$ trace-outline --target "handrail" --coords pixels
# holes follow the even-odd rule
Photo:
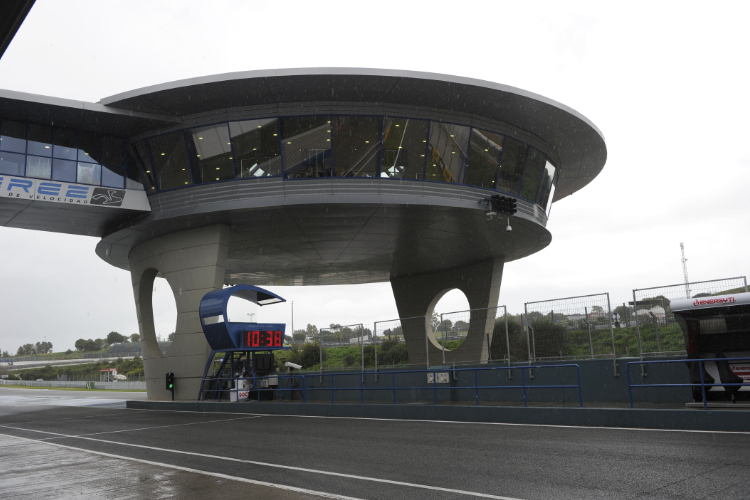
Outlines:
[[[397,404],[397,391],[412,390],[433,390],[433,404],[438,405],[438,390],[455,389],[474,390],[476,406],[480,405],[480,389],[523,389],[524,407],[528,407],[528,389],[578,389],[579,405],[583,408],[583,401],[580,372],[580,367],[576,364],[557,364],[555,365],[521,366],[510,367],[504,366],[465,368],[435,368],[415,370],[376,372],[379,376],[384,377],[391,376],[392,382],[389,387],[364,387],[364,376],[368,373],[375,374],[375,372],[352,372],[324,373],[322,377],[330,377],[332,385],[316,387],[308,385],[307,378],[321,377],[320,373],[291,375],[271,374],[270,377],[278,377],[279,383],[277,388],[265,387],[260,387],[256,380],[268,379],[269,376],[225,377],[207,378],[206,381],[228,381],[233,382],[234,387],[228,388],[209,389],[203,388],[200,397],[202,401],[207,393],[221,393],[227,391],[234,391],[239,401],[239,391],[252,391],[257,392],[257,400],[260,401],[260,392],[277,391],[281,402],[283,392],[298,391],[302,393],[304,403],[308,403],[308,391],[331,391],[331,403],[335,403],[336,391],[360,391],[360,404],[364,404],[364,397],[365,391],[391,391],[393,404]],[[577,384],[540,385],[527,385],[525,371],[531,369],[546,369],[549,368],[576,368]],[[521,385],[479,385],[479,372],[486,372],[517,369],[522,371]],[[436,374],[445,372],[456,374],[460,372],[474,372],[474,383],[469,385],[450,385],[443,387],[438,386]],[[396,375],[419,373],[433,373],[433,381],[431,385],[420,386],[396,387]],[[360,376],[358,386],[352,387],[336,387],[335,379],[342,376]],[[282,379],[302,379],[302,386],[292,387],[282,387]],[[240,389],[236,381],[252,380],[252,387]]]
[[[703,409],[708,409],[706,393],[706,387],[750,386],[750,384],[742,383],[717,383],[709,384],[705,383],[703,364],[708,361],[723,361],[727,362],[744,361],[750,361],[750,357],[744,357],[742,358],[711,358],[671,360],[635,361],[626,363],[626,371],[628,379],[628,384],[630,408],[634,407],[632,392],[632,387],[701,387],[703,404]],[[700,383],[674,384],[650,384],[646,383],[636,384],[632,384],[630,376],[630,365],[662,364],[677,363],[695,363],[699,363]]]

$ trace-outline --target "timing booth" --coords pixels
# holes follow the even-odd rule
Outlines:
[[[279,386],[279,378],[273,350],[290,349],[284,345],[285,323],[230,322],[227,309],[230,298],[235,297],[263,306],[285,302],[283,298],[262,288],[249,285],[237,285],[207,293],[201,300],[199,314],[205,337],[212,350],[205,368],[198,400],[223,400],[235,401],[272,399]]]

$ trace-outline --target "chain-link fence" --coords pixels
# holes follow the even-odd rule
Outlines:
[[[320,353],[320,373],[326,370],[359,369],[364,371],[365,367],[373,363],[365,359],[365,344],[372,344],[372,333],[361,324],[345,325],[332,324],[329,328],[321,328],[318,334],[318,342]],[[334,349],[348,347],[356,349]]]
[[[609,293],[596,294],[525,303],[524,325],[527,333],[527,343],[530,359],[534,361],[557,360],[612,358],[617,373],[615,338],[613,328]]]
[[[633,290],[633,301],[629,303],[629,307],[615,308],[627,326],[636,330],[638,343],[638,354],[641,359],[645,356],[668,356],[686,354],[683,334],[675,319],[670,306],[672,299],[696,298],[748,291],[746,276],[732,278],[686,283]]]
[[[510,330],[515,334],[521,328],[509,328],[509,320],[506,305],[491,308],[457,311],[441,314],[433,320],[433,329],[438,343],[441,347],[442,363],[446,362],[445,353],[458,348],[463,344],[469,334],[469,330],[472,314],[481,316],[485,316],[484,326],[480,343],[485,341],[488,348],[487,357],[488,363],[505,363],[510,364],[511,360],[509,353],[511,353]],[[520,349],[513,358],[517,360],[521,354]],[[511,325],[514,319],[510,318]]]
[[[415,340],[422,338],[425,334],[424,324],[425,316],[395,319],[375,322],[373,330],[375,348],[375,369],[393,368],[397,365],[401,367],[410,365],[409,357],[406,340],[407,336],[412,339],[416,347],[418,342],[426,348],[426,343]]]

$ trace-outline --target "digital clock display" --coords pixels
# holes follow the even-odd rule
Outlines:
[[[257,331],[245,331],[243,336],[247,347],[283,347],[283,343],[284,337],[281,330],[271,331],[259,330]]]

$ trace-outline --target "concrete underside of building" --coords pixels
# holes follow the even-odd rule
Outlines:
[[[0,90],[0,135],[21,123],[34,123],[33,134],[48,126],[50,137],[63,137],[62,127],[78,130],[78,174],[56,185],[57,142],[38,154],[29,124],[24,148],[7,157],[28,165],[0,178],[0,225],[102,237],[96,251],[102,259],[131,273],[143,349],[149,399],[168,399],[163,374],[173,372],[177,378],[176,399],[195,399],[209,352],[197,311],[204,294],[228,284],[280,285],[358,284],[390,281],[399,314],[403,321],[410,363],[426,363],[425,338],[431,360],[442,355],[429,322],[437,301],[451,288],[463,291],[472,309],[497,307],[504,265],[539,251],[552,242],[546,226],[551,204],[586,186],[607,162],[603,135],[585,117],[557,102],[511,87],[458,77],[399,71],[325,68],[226,74],[155,86],[88,104]],[[156,342],[152,305],[153,280],[163,276],[173,291],[178,311],[174,342],[164,354]],[[445,352],[446,362],[481,362],[487,359],[494,316],[474,310],[466,340],[457,350]],[[91,133],[120,136],[127,151],[121,167],[107,165],[106,142],[101,146],[102,158],[81,151]],[[488,217],[485,200],[494,193],[516,199],[519,212],[512,217]],[[239,149],[255,140],[263,152],[240,159]]]

